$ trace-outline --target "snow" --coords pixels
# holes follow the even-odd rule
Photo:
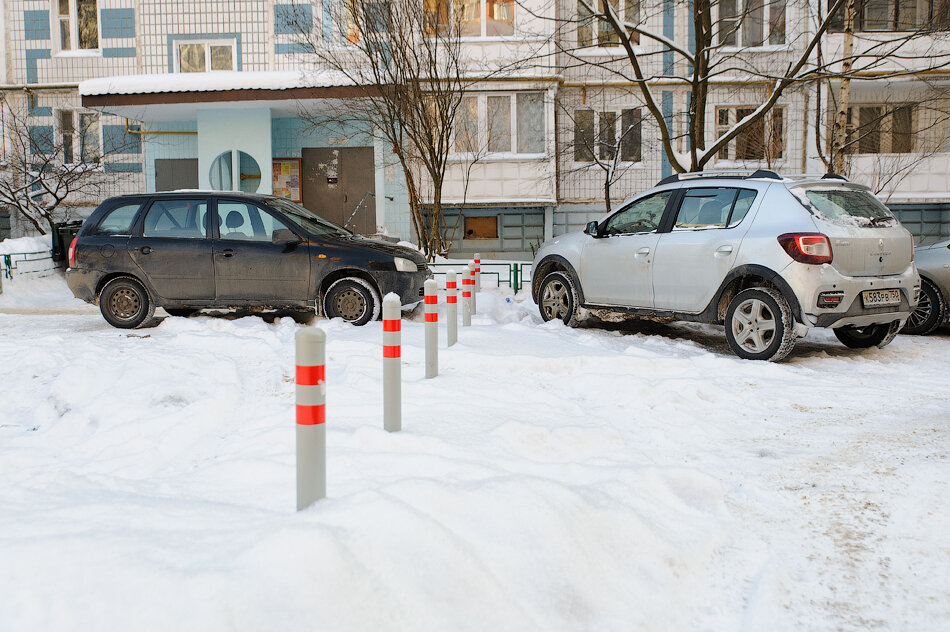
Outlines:
[[[79,84],[80,96],[119,94],[146,94],[176,92],[239,90],[254,89],[279,90],[301,88],[351,86],[354,81],[343,72],[329,70],[309,70],[305,71],[220,71],[197,73],[182,73],[131,75],[99,78],[84,81]]]
[[[51,250],[51,238],[48,234],[43,236],[27,237],[0,240],[0,255],[5,254],[17,254],[46,252]]]
[[[403,432],[382,431],[381,322],[357,328],[336,320],[314,322],[327,333],[328,499],[295,513],[293,347],[297,325],[287,317],[270,324],[256,317],[165,318],[156,328],[129,331],[110,328],[94,308],[71,298],[61,278],[8,281],[0,300],[0,554],[0,629],[5,630],[380,630],[943,630],[950,615],[950,496],[947,455],[950,402],[945,372],[950,336],[900,337],[883,350],[848,351],[826,331],[812,332],[783,364],[745,363],[730,354],[718,327],[642,323],[575,329],[541,321],[531,300],[499,291],[480,292],[472,328],[460,328],[458,345],[440,350],[440,376],[424,380],[422,318],[403,321]]]

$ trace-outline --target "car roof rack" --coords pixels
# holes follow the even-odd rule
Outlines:
[[[681,173],[673,174],[664,178],[657,183],[657,186],[681,181],[686,179],[697,178],[737,178],[742,179],[763,178],[777,180],[781,180],[784,178],[774,171],[763,169],[750,170],[736,169],[727,170],[705,171]]]

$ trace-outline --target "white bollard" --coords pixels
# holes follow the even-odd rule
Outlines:
[[[325,401],[326,390],[325,373],[325,333],[317,327],[307,327],[299,329],[295,336],[296,358],[296,427],[297,511],[304,509],[326,496],[326,458]]]
[[[473,297],[473,287],[474,281],[467,272],[471,270],[471,264],[469,264],[467,269],[463,272],[462,285],[462,326],[465,327],[471,326],[472,303]]]
[[[480,279],[481,269],[481,257],[480,253],[475,253],[474,257],[475,275],[475,292],[481,292],[481,283]]]
[[[383,378],[384,400],[384,429],[389,432],[401,431],[401,301],[396,294],[390,293],[384,298],[382,311],[383,323]]]
[[[446,297],[447,307],[446,311],[447,329],[447,346],[451,347],[457,342],[458,332],[457,276],[455,271],[448,271],[446,279]]]
[[[425,342],[425,378],[435,378],[438,374],[438,283],[434,279],[424,281]]]
[[[471,290],[471,314],[473,315],[477,313],[476,300],[476,276],[474,263],[470,263],[468,266],[468,275],[470,279],[469,286]]]

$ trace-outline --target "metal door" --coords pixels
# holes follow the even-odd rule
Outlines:
[[[169,191],[183,189],[199,189],[198,168],[198,159],[155,159],[155,173],[156,191]]]
[[[375,175],[374,152],[373,147],[341,147],[337,148],[303,148],[302,153],[302,202],[305,207],[341,227],[349,221],[348,228],[360,234],[376,234],[375,196],[366,193],[375,194]],[[358,212],[354,213],[365,195],[365,200]]]

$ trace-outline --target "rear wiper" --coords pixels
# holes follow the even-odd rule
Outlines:
[[[888,216],[879,216],[877,217],[873,217],[869,220],[871,225],[878,225],[882,222],[889,222],[897,218]]]

